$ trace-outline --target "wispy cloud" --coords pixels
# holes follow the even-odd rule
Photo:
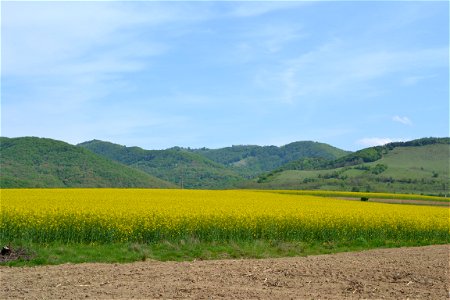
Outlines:
[[[263,15],[269,13],[281,10],[291,9],[292,8],[306,5],[311,4],[311,2],[299,1],[244,1],[242,2],[234,2],[231,11],[229,15],[233,17],[255,17]]]
[[[34,3],[18,2],[3,3],[2,26],[2,78],[14,80],[27,87],[21,100],[22,104],[7,101],[3,103],[6,112],[21,104],[26,108],[33,107],[44,116],[50,116],[55,112],[62,113],[70,111],[77,113],[90,102],[94,102],[133,85],[129,78],[129,74],[148,68],[150,59],[167,52],[167,45],[154,39],[139,39],[143,26],[147,29],[165,22],[169,22],[177,17],[175,13],[162,11],[158,6],[152,7],[145,13],[133,5],[107,2],[64,3],[60,2],[38,2]],[[4,98],[10,99],[16,95]]]
[[[448,67],[448,47],[442,47],[404,51],[372,50],[364,48],[349,48],[347,43],[341,39],[334,39],[317,48],[302,54],[296,58],[282,61],[278,70],[264,70],[265,76],[256,75],[265,79],[261,86],[273,86],[280,91],[280,98],[283,102],[292,103],[307,99],[326,96],[339,96],[347,93],[365,95],[377,90],[375,80],[399,73]]]
[[[162,27],[181,23],[184,29],[191,24],[213,18],[216,14],[206,5],[195,6],[182,3],[93,1],[79,2],[54,2],[12,2],[2,3],[2,76],[82,76],[88,74],[94,74],[100,76],[107,74],[119,74],[139,71],[149,66],[149,59],[166,54],[171,49],[166,36],[159,33]],[[187,34],[180,29],[178,35]]]
[[[392,117],[392,119],[395,123],[396,122],[406,125],[411,126],[413,124],[411,120],[407,117],[405,116],[401,117],[401,116],[396,115]]]
[[[401,83],[405,86],[412,86],[417,84],[422,81],[436,77],[436,75],[422,75],[418,76],[408,76],[402,79]]]
[[[446,124],[448,107],[448,28],[442,25],[448,23],[447,3],[377,2],[364,3],[338,2],[295,1],[82,1],[2,2],[2,106],[2,135],[42,135],[70,141],[80,141],[83,137],[133,141],[141,140],[140,144],[159,143],[207,146],[270,141],[288,142],[299,139],[324,140],[344,148],[356,147],[356,140],[365,145],[385,143],[395,138],[369,138],[403,136],[406,130],[414,128],[416,135],[437,135]],[[423,95],[431,95],[428,106],[423,110]],[[330,133],[330,129],[349,128],[349,132]],[[405,103],[400,99],[408,99],[409,110],[404,109]]]
[[[253,51],[256,52],[261,49],[267,53],[272,54],[280,51],[287,45],[292,42],[305,38],[307,35],[299,23],[273,23],[269,24],[265,24],[256,28],[249,29],[239,34],[239,38],[244,41],[245,45],[250,45]]]
[[[8,126],[2,126],[3,133],[15,136],[27,131],[35,136],[44,131],[50,136],[67,140],[64,136],[65,131],[68,136],[91,135],[109,135],[111,131],[131,133],[132,129],[159,125],[162,119],[172,120],[171,116],[157,116],[129,114],[122,108],[115,111],[110,109],[114,96],[132,91],[135,87],[132,75],[136,73],[149,70],[155,58],[163,56],[170,50],[170,46],[162,36],[156,33],[165,25],[183,23],[185,27],[189,24],[209,17],[209,12],[175,3],[166,5],[154,2],[35,2],[2,2],[2,84],[4,88],[2,103],[2,122]],[[75,133],[76,124],[84,124],[89,121],[90,126],[79,125],[79,133]],[[114,117],[115,114],[127,116],[123,119]],[[129,103],[134,99],[126,99]],[[25,87],[18,89],[19,85]]]
[[[45,3],[10,3],[5,3],[2,24],[4,28],[2,55],[4,56],[2,70],[3,76],[32,76],[59,73],[63,75],[71,75],[71,71],[78,73],[84,69],[88,72],[94,71],[103,73],[131,71],[143,66],[146,57],[161,54],[166,50],[165,45],[153,39],[138,39],[137,36],[144,34],[143,29],[148,30],[155,26],[176,20],[182,16],[175,10],[163,10],[156,5],[147,6],[145,10],[139,10],[135,5],[123,5],[119,3],[97,2],[76,3],[72,2],[66,3],[51,2]]]

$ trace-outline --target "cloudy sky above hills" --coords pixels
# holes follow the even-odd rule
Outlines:
[[[10,137],[23,136],[40,136],[62,140],[73,144],[96,138],[130,146],[138,146],[148,149],[160,149],[174,146],[215,148],[239,144],[280,145],[299,140],[312,140],[329,143],[349,151],[387,142],[433,136],[449,136],[449,5],[448,1],[422,2],[319,2],[290,1],[286,2],[100,2],[1,2],[1,135]]]

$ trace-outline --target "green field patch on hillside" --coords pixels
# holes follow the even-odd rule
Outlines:
[[[419,194],[448,197],[450,177],[449,173],[450,163],[450,145],[445,143],[447,139],[437,139],[435,144],[415,145],[422,140],[413,141],[411,146],[404,146],[379,148],[380,158],[374,161],[357,163],[336,168],[326,168],[326,164],[333,165],[333,163],[325,163],[321,170],[319,165],[312,169],[277,170],[260,176],[255,183],[246,185],[250,188],[275,189],[316,190],[329,190],[363,192],[383,192],[399,194]],[[352,154],[347,157],[348,161],[358,156]],[[346,161],[345,157],[335,161]],[[290,165],[295,167],[295,163]]]

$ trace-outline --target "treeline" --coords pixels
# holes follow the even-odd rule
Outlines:
[[[423,138],[405,142],[393,142],[385,145],[384,147],[390,150],[394,149],[396,147],[405,147],[422,146],[436,144],[450,144],[450,137],[442,138],[438,138],[431,137],[427,138]]]

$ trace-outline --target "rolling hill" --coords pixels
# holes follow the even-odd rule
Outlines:
[[[147,150],[137,147],[128,147],[97,140],[80,143],[79,147],[87,149],[97,154],[135,168],[162,179],[173,183],[182,188],[207,189],[219,189],[232,187],[242,180],[241,176],[231,170],[220,164],[212,161],[198,154],[190,152],[178,147],[165,150]]]
[[[438,195],[449,195],[450,142],[450,138],[426,138],[403,143],[393,143],[382,146],[367,148],[334,160],[304,159],[291,162],[274,171],[261,175],[255,182],[247,184],[246,187],[257,188],[296,189],[325,189],[332,190],[419,193]]]
[[[143,172],[126,166],[97,155],[88,150],[59,141],[49,139],[32,137],[12,138],[0,137],[0,151],[1,173],[0,184],[1,188],[14,188],[21,187],[25,188],[72,187],[132,187],[165,188],[175,187],[174,185]]]
[[[326,144],[311,142],[296,142],[281,147],[244,145],[217,149],[188,149],[177,147],[164,150],[147,150],[137,147],[128,147],[98,140],[94,140],[74,146],[63,142],[49,139],[29,137],[19,138],[2,138],[0,139],[1,169],[0,183],[2,188],[19,187],[128,187],[212,189],[242,188],[271,189],[311,189],[355,191],[411,193],[438,195],[449,195],[450,138],[427,138],[400,143],[393,143],[382,146],[372,147],[349,153]]]
[[[326,144],[311,142],[296,142],[281,147],[271,146],[235,146],[218,149],[188,149],[177,147],[164,150],[145,150],[138,147],[127,147],[103,141],[93,140],[78,145],[108,158],[138,169],[186,188],[201,188],[205,189],[230,188],[240,186],[245,179],[253,178],[264,172],[277,168],[290,161],[304,157],[318,157],[324,159],[334,159],[344,156],[347,152]]]
[[[334,147],[327,144],[309,141],[300,141],[291,143],[280,147],[274,146],[241,145],[217,149],[209,149],[205,148],[189,150],[202,155],[211,160],[226,166],[241,175],[248,178],[254,177],[264,172],[270,171],[280,167],[285,164],[303,158],[316,158],[326,160],[333,160],[344,156],[351,153]]]

